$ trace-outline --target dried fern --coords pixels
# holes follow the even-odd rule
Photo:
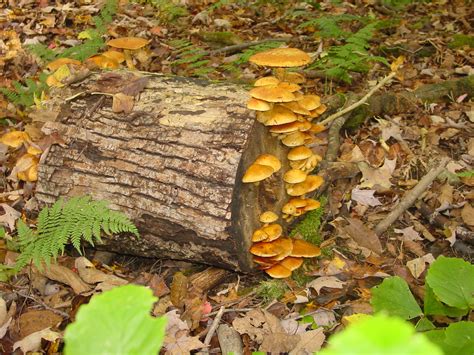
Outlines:
[[[101,231],[105,232],[107,235],[126,232],[139,236],[137,229],[131,221],[122,213],[108,209],[106,201],[92,201],[89,196],[71,198],[65,202],[62,198],[50,207],[43,208],[38,217],[37,230],[32,230],[20,219],[17,226],[18,234],[18,243],[21,253],[17,260],[16,269],[20,269],[32,261],[38,268],[44,263],[49,264],[51,260],[55,261],[58,256],[63,253],[66,245],[70,243],[81,254],[81,241],[85,241],[94,246],[94,242],[101,242]]]

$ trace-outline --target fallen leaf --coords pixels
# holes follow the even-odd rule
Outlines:
[[[340,280],[334,276],[322,276],[310,282],[305,286],[308,288],[312,288],[319,294],[321,289],[324,287],[340,289],[342,289],[346,283]]]
[[[241,318],[236,318],[232,323],[234,329],[241,334],[247,334],[253,340],[260,344],[262,343],[264,338],[267,334],[284,333],[284,330],[279,319],[270,313],[259,309],[254,309]]]
[[[308,331],[300,335],[300,340],[293,349],[288,353],[291,355],[307,355],[312,354],[320,350],[322,345],[325,340],[325,336],[321,327],[317,329]]]
[[[186,322],[182,321],[177,313],[177,310],[173,310],[165,314],[167,318],[167,323],[166,334],[163,342],[163,346],[166,351],[165,354],[174,355],[188,354],[192,350],[199,349],[205,346],[199,339],[197,336],[193,337],[189,336],[189,328]]]
[[[401,240],[405,241],[410,240],[408,241],[423,240],[423,238],[421,238],[419,234],[414,228],[414,226],[410,226],[403,229],[399,229],[395,228],[394,231],[396,233],[402,234]]]
[[[296,345],[301,341],[300,335],[297,334],[276,333],[272,334],[266,334],[259,349],[260,352],[275,354],[287,353],[296,347]]]
[[[382,205],[382,203],[375,197],[374,196],[375,190],[362,190],[357,187],[352,190],[351,195],[351,199],[363,205],[372,207]]]
[[[389,182],[396,165],[396,159],[390,160],[386,158],[384,164],[379,168],[373,168],[364,162],[359,162],[358,166],[361,171],[363,175],[360,186],[362,188],[375,188],[377,191],[389,189],[393,183]]]
[[[20,330],[20,337],[23,338],[27,337],[29,335],[47,328],[55,327],[56,326],[63,321],[63,318],[55,313],[49,310],[31,310],[21,314],[18,321]]]
[[[382,253],[382,246],[379,238],[375,232],[364,225],[362,221],[354,218],[346,218],[346,220],[349,224],[345,226],[341,226],[342,229],[359,245],[370,250],[379,255]]]
[[[118,286],[128,284],[128,281],[117,276],[105,273],[101,271],[96,269],[94,265],[85,257],[80,257],[75,259],[75,266],[77,270],[80,277],[86,282],[90,284],[95,284],[101,282],[105,282],[109,285],[113,286]]]
[[[40,273],[49,279],[64,283],[70,286],[76,294],[79,294],[90,290],[90,288],[78,275],[68,268],[57,264],[53,263],[48,266],[44,265],[43,266],[42,270],[39,270]]]
[[[468,203],[466,203],[463,208],[461,212],[461,216],[465,224],[469,225],[470,226],[474,226],[474,207],[473,207]]]
[[[440,208],[444,208],[452,204],[453,202],[453,194],[454,190],[452,186],[448,183],[446,183],[438,190],[437,195],[437,200],[438,200],[440,204]]]
[[[134,103],[134,97],[132,96],[126,95],[122,93],[118,93],[114,95],[113,94],[112,110],[113,112],[118,113],[122,112],[126,113],[130,113],[133,109]]]
[[[37,351],[41,350],[41,340],[44,339],[53,342],[59,338],[60,338],[61,334],[57,332],[51,331],[49,327],[40,331],[31,334],[19,341],[15,342],[13,346],[13,350],[19,348],[25,353],[32,351]]]
[[[14,231],[15,229],[15,224],[17,219],[21,217],[21,213],[11,207],[7,204],[5,203],[0,204],[0,205],[6,213],[0,216],[0,224],[2,224],[10,229],[10,231]]]
[[[2,143],[8,146],[13,148],[17,148],[21,146],[23,143],[31,141],[27,133],[22,131],[12,131],[4,134],[0,137],[0,143]]]
[[[173,279],[170,288],[170,297],[171,301],[175,307],[179,308],[183,307],[188,290],[188,278],[181,272],[177,272],[173,275]]]
[[[430,253],[421,257],[411,260],[406,263],[406,265],[412,275],[416,278],[417,278],[424,272],[426,268],[426,264],[430,264],[434,262],[434,258],[432,254]]]

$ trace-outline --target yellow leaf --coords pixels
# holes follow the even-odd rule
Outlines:
[[[63,65],[62,65],[53,73],[54,77],[59,81],[61,81],[71,75],[71,73],[68,66],[65,64]]]
[[[396,71],[397,71],[400,66],[404,63],[405,59],[406,58],[402,55],[403,56],[399,56],[396,60],[391,63],[391,71],[395,72]]]
[[[27,133],[20,131],[12,131],[7,133],[0,137],[0,142],[6,145],[14,148],[18,148],[20,146],[25,142],[31,141]]]
[[[37,147],[30,145],[29,147],[28,145],[27,153],[33,155],[38,155],[42,153],[42,150]]]
[[[80,32],[78,35],[78,39],[92,39],[92,38],[91,34],[89,30],[87,30]]]
[[[371,317],[372,316],[367,314],[361,313],[356,313],[349,316],[344,316],[343,319],[343,324],[347,325],[359,322],[360,320],[365,319],[369,317]]]

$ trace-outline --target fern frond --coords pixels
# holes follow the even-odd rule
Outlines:
[[[132,222],[122,213],[108,209],[107,201],[94,201],[89,196],[75,197],[67,201],[60,199],[52,206],[43,208],[39,214],[36,232],[29,228],[24,222],[20,220],[17,227],[18,233],[18,242],[21,252],[15,268],[20,269],[32,261],[39,269],[43,262],[48,265],[53,260],[63,253],[66,244],[71,243],[76,250],[81,254],[81,242],[85,241],[93,245],[96,241],[101,242],[101,231],[104,230],[107,234],[127,232],[139,236],[138,230]]]

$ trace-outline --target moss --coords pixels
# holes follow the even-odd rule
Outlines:
[[[214,44],[223,46],[239,44],[242,43],[242,39],[237,35],[231,32],[226,31],[222,32],[214,32],[201,31],[199,34],[199,38],[205,42],[209,42]]]
[[[448,47],[454,49],[460,48],[465,46],[469,46],[470,48],[474,48],[474,36],[472,36],[461,34],[455,34],[451,43],[449,43]]]
[[[320,199],[321,207],[313,211],[309,211],[301,221],[297,223],[291,231],[290,236],[294,236],[299,233],[304,239],[314,244],[320,245],[321,241],[321,236],[319,230],[321,223],[321,218],[324,212],[324,207],[327,202],[327,198],[323,195]]]
[[[287,285],[283,280],[277,279],[271,279],[273,280],[268,280],[260,282],[255,292],[258,297],[262,298],[264,303],[268,303],[275,299],[279,299],[284,296],[284,295],[289,289]]]

